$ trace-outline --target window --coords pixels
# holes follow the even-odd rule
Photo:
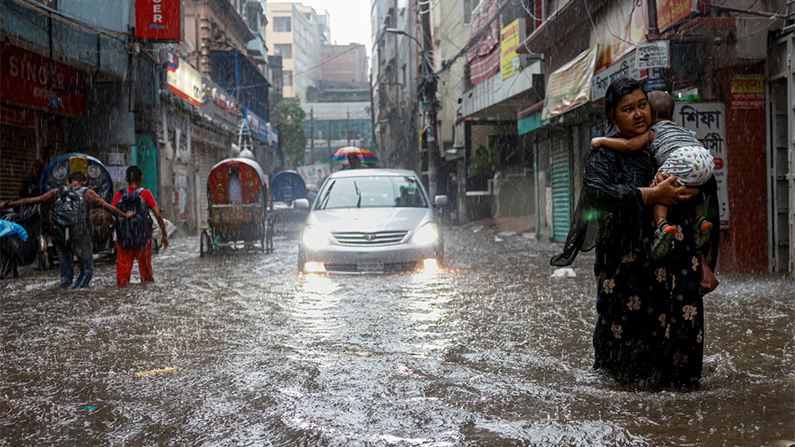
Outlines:
[[[273,20],[274,32],[291,32],[291,17],[274,17]]]
[[[281,55],[283,59],[292,59],[292,44],[275,44],[274,49],[276,53]]]
[[[542,23],[542,4],[541,0],[522,0],[525,4],[525,9],[529,17],[529,20],[527,20],[526,33],[528,36],[534,32],[537,27]]]
[[[247,7],[246,12],[249,29],[255,32],[259,31],[260,25],[260,13],[256,8],[252,6],[253,7]]]
[[[333,181],[321,192],[320,200],[316,201],[315,209],[366,208],[394,208],[398,207],[415,208],[427,208],[428,203],[415,177],[385,176],[368,176],[363,173],[361,177],[355,177],[339,178]]]
[[[283,86],[292,86],[293,84],[293,71],[291,70],[283,70],[282,76],[283,80]]]

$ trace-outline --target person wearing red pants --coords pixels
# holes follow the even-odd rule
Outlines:
[[[131,249],[123,248],[119,242],[119,235],[117,230],[117,285],[125,285],[129,283],[134,260],[138,261],[142,282],[154,281],[151,261],[152,245],[151,237],[143,246]],[[165,223],[153,195],[150,191],[140,187],[143,180],[143,171],[137,166],[130,166],[126,172],[126,179],[129,185],[126,191],[117,191],[113,201],[114,206],[118,205],[124,196],[126,200],[128,197],[140,198],[148,209],[152,210],[161,229],[162,235],[162,248],[167,250],[169,243]]]

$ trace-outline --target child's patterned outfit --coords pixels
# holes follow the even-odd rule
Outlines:
[[[660,167],[658,172],[677,176],[681,184],[691,186],[701,185],[712,176],[714,169],[714,160],[710,153],[695,136],[693,131],[680,126],[668,120],[663,120],[649,127],[655,132],[653,140],[648,149]]]

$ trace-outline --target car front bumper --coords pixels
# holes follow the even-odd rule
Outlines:
[[[423,246],[409,243],[375,246],[351,246],[329,245],[322,248],[313,250],[303,246],[299,249],[299,261],[303,270],[303,263],[310,262],[322,263],[327,272],[361,273],[374,272],[411,271],[421,268],[425,259],[434,259],[440,263],[442,259],[442,248],[440,244],[428,245]]]

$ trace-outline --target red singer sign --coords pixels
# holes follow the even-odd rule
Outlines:
[[[181,10],[181,0],[135,0],[135,33],[136,37],[143,39],[162,41],[169,41],[178,42],[181,38],[182,17]]]
[[[85,116],[83,73],[76,69],[22,49],[0,43],[0,98],[15,103],[40,108],[52,113],[58,113],[79,116]]]

